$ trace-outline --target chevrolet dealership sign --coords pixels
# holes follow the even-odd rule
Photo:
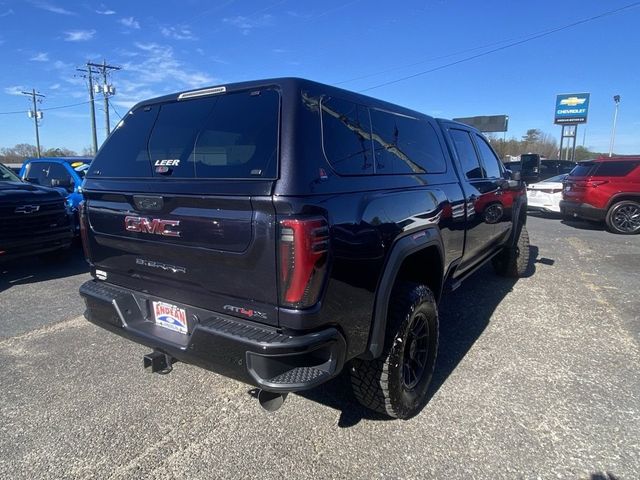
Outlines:
[[[579,94],[565,94],[557,95],[556,102],[554,122],[556,124],[572,124],[587,123],[587,118],[590,94],[588,93],[581,93]]]

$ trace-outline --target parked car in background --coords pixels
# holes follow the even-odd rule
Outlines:
[[[621,234],[635,234],[640,233],[640,157],[602,157],[595,160],[580,162],[572,171],[564,182],[563,199],[560,203],[561,212],[564,216],[580,218],[597,221],[604,221],[611,232]]]
[[[44,158],[27,158],[23,164],[20,173],[21,179],[30,183],[42,186],[57,188],[66,195],[67,203],[77,220],[77,212],[78,206],[82,199],[82,184],[85,174],[89,167],[92,159],[91,157],[46,157]],[[79,233],[79,224],[76,220],[76,232]]]
[[[540,182],[531,184],[527,186],[528,209],[530,210],[551,213],[560,213],[560,201],[562,200],[563,182],[566,178],[568,174],[562,174],[547,179]]]
[[[4,166],[11,170],[14,173],[19,176],[19,173],[22,167],[22,163],[4,163]]]
[[[568,174],[578,163],[569,160],[547,159],[541,159],[540,155],[534,154],[522,154],[520,162],[508,162],[511,164],[515,163],[520,165],[517,171],[521,171],[522,179],[528,184],[533,184],[561,174]],[[506,167],[513,171],[514,164]]]
[[[514,161],[510,162],[504,162],[504,167],[508,170],[512,172],[521,172],[521,165],[519,161]]]
[[[20,180],[10,169],[0,164],[0,262],[21,256],[47,253],[57,253],[62,250],[69,250],[73,237],[72,219],[69,209],[65,204],[65,198],[58,190],[29,184]]]

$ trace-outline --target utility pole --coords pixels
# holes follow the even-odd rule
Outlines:
[[[90,65],[90,62],[87,62],[87,69],[75,69],[78,71],[86,73],[85,78],[87,78],[88,82],[90,110],[90,114],[92,137],[92,151],[95,156],[98,148],[97,143],[96,121],[95,118],[95,107],[94,96],[93,79],[92,75],[99,72],[94,70]]]
[[[109,99],[109,97],[115,94],[115,89],[112,85],[108,83],[108,76],[110,71],[116,71],[122,69],[120,67],[108,65],[104,59],[101,64],[97,64],[89,62],[87,64],[88,68],[95,67],[102,75],[103,85],[95,85],[95,92],[103,94],[104,101],[105,123],[105,128],[107,137],[110,133]]]
[[[38,110],[37,109],[37,103],[40,103],[45,96],[36,92],[33,88],[31,92],[21,92],[23,95],[30,96],[32,100],[33,106],[33,110],[29,110],[28,114],[29,118],[33,118],[34,120],[36,139],[37,157],[41,159],[41,151],[39,135],[39,127],[38,120],[43,119],[43,112]]]
[[[615,103],[615,109],[614,114],[612,131],[610,143],[609,153],[609,157],[612,157],[613,150],[614,146],[616,130],[617,119],[619,107],[621,96],[619,95],[614,95],[613,99]]]

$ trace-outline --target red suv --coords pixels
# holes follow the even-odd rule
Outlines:
[[[563,216],[570,216],[598,221],[604,221],[611,232],[622,234],[635,234],[640,233],[640,157],[602,157],[597,159],[581,162],[574,168],[564,182],[563,197],[560,206]]]

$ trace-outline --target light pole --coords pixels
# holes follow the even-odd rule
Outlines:
[[[620,95],[613,95],[613,99],[615,103],[615,108],[613,120],[613,124],[610,143],[609,153],[609,157],[612,157],[613,150],[614,146],[616,129],[617,119],[620,101],[621,99]]]

